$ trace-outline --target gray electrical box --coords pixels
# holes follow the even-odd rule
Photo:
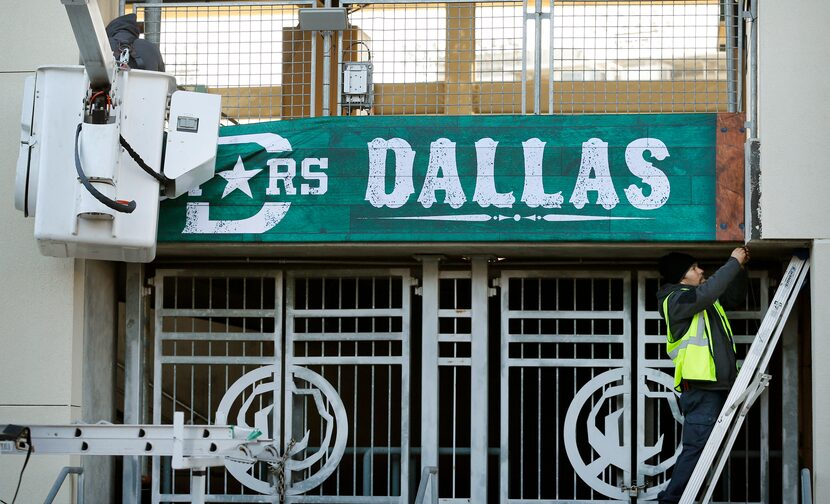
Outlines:
[[[373,66],[371,62],[350,62],[344,64],[342,94],[342,103],[346,108],[367,109],[372,108],[373,97],[372,74]]]
[[[301,30],[306,31],[341,31],[346,29],[347,25],[347,15],[345,7],[339,7],[325,8],[319,7],[317,8],[304,8],[298,10],[299,24]]]

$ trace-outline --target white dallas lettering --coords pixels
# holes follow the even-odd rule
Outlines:
[[[641,138],[631,142],[626,148],[625,157],[626,163],[631,173],[638,177],[651,188],[650,195],[646,197],[642,189],[634,184],[623,190],[628,200],[635,208],[643,210],[653,210],[661,207],[667,202],[670,195],[670,186],[669,181],[665,174],[650,162],[645,160],[643,155],[647,151],[658,160],[662,160],[670,156],[665,144],[657,138]]]
[[[369,174],[365,199],[375,207],[399,208],[406,204],[414,192],[413,171],[415,152],[407,141],[399,138],[386,139],[376,138],[369,144]],[[628,200],[636,209],[649,210],[659,208],[667,202],[670,194],[670,184],[666,174],[644,158],[644,153],[648,150],[655,159],[662,160],[669,156],[668,149],[663,142],[655,138],[639,138],[626,147],[625,158],[629,171],[650,187],[649,195],[645,196],[643,188],[633,184],[624,190]],[[608,143],[597,137],[583,142],[579,172],[569,202],[579,210],[590,202],[588,192],[597,192],[595,203],[607,210],[613,209],[620,201],[613,182],[609,165]],[[467,201],[458,173],[456,143],[446,138],[439,138],[431,143],[429,160],[423,185],[417,200],[424,208],[431,208],[438,200],[436,191],[445,191],[443,203],[455,209],[462,207]],[[524,182],[521,201],[530,208],[561,208],[564,202],[562,191],[547,193],[544,188],[543,165],[546,142],[532,138],[522,143],[524,160]],[[481,207],[513,208],[516,198],[513,191],[501,193],[495,187],[495,158],[499,142],[489,137],[475,141],[476,159],[476,179],[473,200]],[[394,190],[387,194],[386,164],[388,152],[391,148],[395,156]]]
[[[414,191],[412,176],[415,153],[408,142],[399,138],[394,138],[387,140],[380,138],[376,138],[368,143],[369,163],[369,173],[365,199],[378,209],[387,206],[391,208],[398,208],[404,205]],[[386,164],[387,152],[391,148],[395,156],[395,180],[393,192],[387,194],[385,190],[386,178]]]
[[[431,144],[429,161],[423,187],[417,200],[427,209],[437,201],[435,192],[441,190],[445,192],[444,203],[448,204],[455,209],[459,208],[467,201],[461,185],[457,172],[455,143],[446,138],[440,138]],[[439,177],[439,170],[443,173],[443,177]]]
[[[587,191],[597,191],[597,203],[607,210],[614,208],[619,201],[611,176],[608,161],[608,143],[596,138],[592,138],[583,143],[580,169],[570,201],[577,209],[581,209],[589,201]],[[593,178],[590,177],[592,171],[597,175]]]
[[[525,172],[524,188],[521,199],[529,208],[536,208],[540,206],[544,208],[561,208],[563,201],[561,191],[553,194],[544,193],[542,172],[543,156],[546,143],[537,138],[532,138],[527,141],[522,143],[524,156]]]
[[[495,187],[495,177],[494,173],[495,155],[498,142],[490,138],[485,138],[477,141],[475,144],[477,164],[477,175],[473,201],[477,202],[481,207],[486,208],[492,205],[498,208],[511,208],[515,200],[513,191],[506,193],[498,193]]]

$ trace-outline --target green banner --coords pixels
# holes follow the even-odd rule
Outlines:
[[[392,117],[340,117],[301,119],[221,128],[215,177],[189,194],[162,203],[159,226],[160,242],[429,242],[694,241],[715,239],[716,114],[673,114],[667,115]]]

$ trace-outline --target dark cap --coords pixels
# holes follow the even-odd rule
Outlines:
[[[679,283],[683,278],[691,266],[697,262],[695,258],[687,254],[682,253],[672,252],[662,257],[659,262],[659,271],[665,282],[670,283]]]

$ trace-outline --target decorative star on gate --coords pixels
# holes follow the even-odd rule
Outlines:
[[[249,183],[250,179],[261,171],[261,169],[249,170],[245,169],[241,156],[239,156],[237,161],[232,170],[227,170],[217,173],[227,181],[227,184],[222,195],[222,200],[233,191],[238,189],[245,193],[249,198],[253,198]]]

